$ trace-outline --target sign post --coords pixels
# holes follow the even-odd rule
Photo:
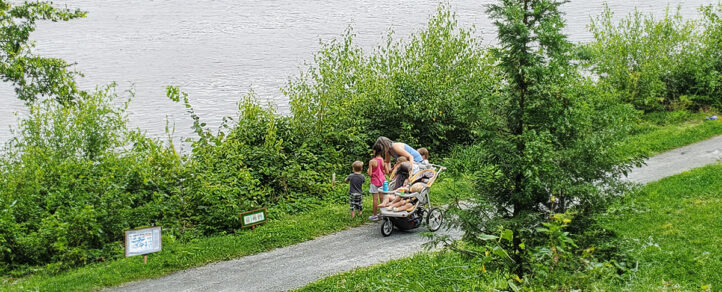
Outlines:
[[[262,208],[260,209],[244,212],[240,214],[241,224],[241,228],[250,228],[254,230],[256,225],[262,224],[266,222],[267,220],[266,212],[266,208]]]
[[[139,255],[144,255],[144,264],[147,264],[147,254],[160,251],[162,246],[161,235],[161,226],[156,227],[144,228],[141,229],[131,230],[125,231],[125,256],[128,257]]]

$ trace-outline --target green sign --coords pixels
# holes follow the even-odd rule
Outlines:
[[[266,214],[266,210],[264,207],[263,209],[259,209],[242,213],[240,214],[241,220],[241,224],[242,228],[252,227],[259,224],[265,223],[267,218]]]

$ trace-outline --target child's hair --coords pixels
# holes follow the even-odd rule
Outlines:
[[[427,149],[422,147],[417,150],[424,160],[428,160],[429,157],[429,153]]]
[[[382,144],[376,143],[372,146],[373,154],[374,158],[375,157],[379,155],[384,156],[384,147]]]
[[[399,164],[405,162],[409,161],[408,160],[405,156],[401,156],[396,159],[396,163]]]
[[[389,138],[382,136],[376,140],[376,141],[372,147],[373,150],[377,153],[381,153],[384,158],[384,161],[388,163],[390,161],[390,157],[389,152],[392,146],[392,142]],[[377,150],[378,148],[378,152],[376,152]]]
[[[402,162],[399,167],[396,174],[395,179],[394,185],[395,189],[403,186],[405,181],[408,179],[412,168],[410,163],[406,162]]]
[[[363,162],[359,161],[354,161],[352,165],[353,170],[354,172],[358,172],[362,171],[363,166]]]

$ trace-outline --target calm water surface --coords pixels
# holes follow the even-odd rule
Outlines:
[[[135,88],[136,95],[128,111],[131,126],[140,128],[155,136],[164,136],[165,119],[176,125],[175,137],[191,136],[190,120],[181,105],[170,102],[165,96],[165,85],[176,85],[188,93],[197,112],[211,126],[218,126],[222,117],[235,114],[237,101],[252,88],[262,100],[275,104],[280,111],[287,111],[287,101],[279,90],[319,48],[319,40],[329,40],[339,36],[351,25],[357,35],[357,43],[367,50],[375,47],[389,30],[393,30],[397,38],[404,37],[423,28],[429,16],[435,12],[439,2],[427,0],[371,0],[349,1],[328,0],[320,1],[301,0],[262,1],[200,0],[192,1],[170,0],[164,1],[132,0],[73,0],[54,3],[88,11],[88,18],[62,23],[41,23],[32,37],[36,42],[38,53],[77,63],[76,68],[85,74],[80,85],[86,89],[116,81],[122,89]],[[586,28],[591,16],[601,13],[603,1],[573,1],[563,6],[567,21],[566,31],[572,41],[583,42],[592,38]],[[484,5],[493,1],[451,1],[461,27],[475,26],[486,44],[493,45],[495,33],[491,22],[484,13]],[[716,1],[633,1],[608,0],[608,4],[617,16],[625,15],[635,7],[645,12],[662,15],[668,3],[681,6],[682,14],[687,18],[698,17],[697,7]],[[0,84],[0,141],[6,141],[10,135],[10,127],[16,124],[16,113],[23,114],[24,107],[7,84]]]

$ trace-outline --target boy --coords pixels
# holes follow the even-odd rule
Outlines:
[[[350,183],[349,191],[349,195],[350,209],[351,218],[355,218],[356,214],[355,212],[358,210],[358,215],[361,215],[363,207],[362,204],[362,184],[364,183],[365,179],[364,175],[361,172],[364,164],[360,161],[355,161],[352,165],[353,173],[347,176],[345,181]]]
[[[429,153],[427,149],[425,148],[420,148],[416,151],[422,156],[422,160],[423,159],[421,163],[424,164],[429,164],[428,160],[429,156]]]

